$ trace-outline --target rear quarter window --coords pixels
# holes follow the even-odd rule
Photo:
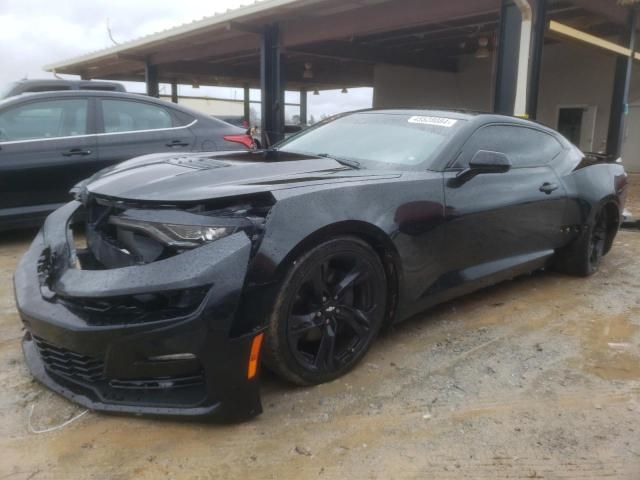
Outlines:
[[[522,168],[540,166],[548,164],[564,150],[559,141],[550,134],[530,127],[514,125],[490,125],[481,128],[475,132],[465,145],[461,155],[454,165],[459,168],[466,168],[473,157],[480,150],[493,151],[506,154],[513,164],[513,168]]]

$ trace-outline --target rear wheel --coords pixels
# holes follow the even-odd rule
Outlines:
[[[606,208],[601,208],[597,213],[594,219],[573,243],[557,253],[556,265],[557,269],[565,273],[581,276],[590,276],[598,271],[602,258],[608,251],[612,240],[611,235],[611,226],[614,219],[610,218],[610,210]]]
[[[300,385],[318,384],[338,378],[352,368],[366,353],[382,325],[385,313],[387,293],[385,271],[376,253],[365,243],[355,238],[345,237],[326,242],[316,247],[295,261],[281,285],[270,319],[270,325],[265,342],[264,361],[268,367],[286,379]]]

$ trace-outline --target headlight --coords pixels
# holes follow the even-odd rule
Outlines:
[[[202,243],[214,241],[234,233],[235,229],[233,227],[195,226],[166,224],[168,225],[162,225],[175,236],[175,237],[185,241],[190,241]]]
[[[194,248],[220,239],[230,235],[251,225],[250,221],[243,219],[232,219],[228,222],[223,219],[220,223],[230,223],[226,225],[221,224],[217,225],[214,218],[198,216],[199,220],[203,218],[212,223],[208,225],[183,224],[175,222],[171,223],[158,222],[117,216],[111,216],[108,223],[127,230],[141,232],[167,246],[177,248]]]

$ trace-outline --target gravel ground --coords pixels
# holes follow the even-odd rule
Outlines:
[[[226,426],[109,416],[90,412],[69,425],[50,433],[32,434],[28,420],[35,431],[58,425],[84,411],[33,382],[23,363],[19,343],[21,328],[14,308],[11,275],[33,232],[2,234],[0,245],[0,479],[146,479],[169,478],[209,479],[246,478],[417,478],[640,479],[640,231],[622,231],[598,274],[586,280],[539,272],[450,302],[404,323],[380,338],[363,363],[343,379],[313,388],[293,388],[265,374],[263,392],[265,413],[250,423]],[[640,214],[640,177],[635,177],[630,208]]]

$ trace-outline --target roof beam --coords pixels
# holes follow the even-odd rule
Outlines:
[[[121,62],[114,65],[94,66],[90,66],[82,70],[82,79],[105,79],[115,75],[137,74],[141,73],[144,78],[144,68],[145,64],[141,62],[135,62],[128,61],[124,62]],[[58,70],[57,73],[68,73],[64,70]],[[69,73],[76,73],[75,72],[67,72]]]
[[[190,61],[184,61],[180,62],[175,62],[168,64],[161,65],[161,72],[181,72],[186,75],[226,76],[248,78],[259,78],[259,65],[256,63],[255,67],[246,68],[246,67],[239,68],[222,65],[209,64],[204,62]]]
[[[618,44],[609,40],[592,35],[582,31],[552,20],[549,24],[550,31],[572,39],[580,41],[615,53],[623,56],[630,57],[633,53],[635,60],[640,60],[640,53],[632,52],[630,48]]]
[[[282,46],[287,47],[339,39],[346,39],[386,31],[404,29],[414,26],[425,25],[499,11],[500,5],[500,0],[475,0],[471,3],[467,0],[449,0],[445,2],[440,0],[405,0],[384,3],[325,17],[308,17],[282,22]]]
[[[326,45],[308,46],[285,50],[286,52],[299,54],[305,56],[365,63],[384,63],[392,65],[399,65],[445,71],[454,73],[458,71],[457,61],[453,58],[431,53],[424,54],[400,52],[382,48],[373,48],[346,42],[332,42]]]
[[[288,63],[285,67],[285,78],[287,83],[315,85],[339,85],[343,86],[364,85],[373,85],[373,65],[355,64],[346,64],[339,69],[332,65],[323,65],[314,71],[313,79],[303,79],[304,67],[294,63]],[[236,67],[198,62],[176,62],[168,64],[161,65],[158,74],[162,83],[167,79],[175,78],[189,82],[195,79],[207,78],[211,80],[216,79],[215,83],[224,83],[225,78],[241,79],[250,82],[257,82],[260,77],[259,65],[247,67]],[[137,77],[143,73],[131,71],[112,74],[108,76],[132,74]],[[103,78],[98,75],[92,78]]]

